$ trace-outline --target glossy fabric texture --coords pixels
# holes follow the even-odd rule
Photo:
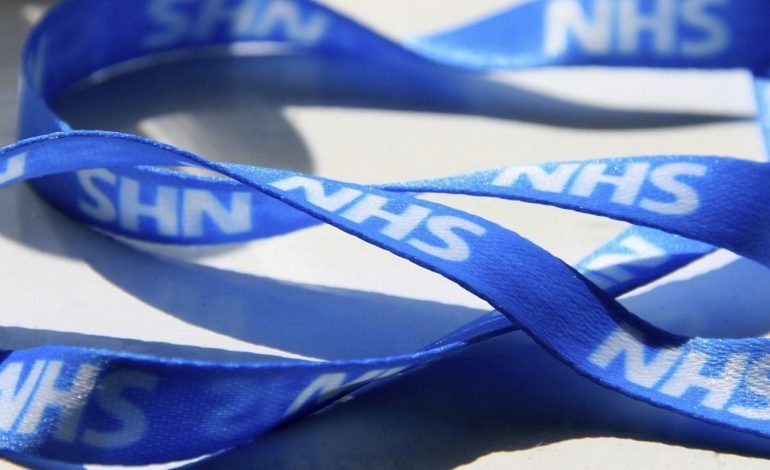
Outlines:
[[[584,65],[725,68],[747,68],[755,73],[761,128],[767,133],[765,64],[770,48],[765,38],[770,8],[764,0],[703,0],[614,2],[602,0],[536,0],[452,31],[397,45],[321,5],[305,0],[68,0],[57,5],[31,34],[24,52],[19,143],[0,149],[0,184],[29,180],[49,202],[83,223],[124,236],[164,243],[225,243],[278,235],[325,222],[449,279],[488,302],[495,312],[412,354],[352,361],[251,363],[225,363],[169,359],[85,348],[52,346],[3,352],[0,368],[0,449],[9,453],[75,462],[138,464],[178,460],[208,454],[241,444],[276,426],[311,413],[362,386],[412,370],[473,343],[520,328],[562,362],[601,385],[646,402],[719,425],[765,437],[770,437],[770,342],[763,338],[731,340],[680,337],[645,323],[619,304],[614,298],[669,273],[720,247],[770,267],[770,212],[766,206],[770,168],[766,164],[714,156],[649,156],[515,166],[425,180],[375,186],[355,184],[282,170],[218,163],[161,143],[123,133],[73,130],[50,110],[49,102],[92,73],[138,58],[192,48],[248,41],[272,41],[313,54],[404,70],[427,66],[476,71],[549,65]],[[628,221],[634,226],[572,268],[518,234],[478,216],[415,197],[427,192],[473,195],[547,204]],[[215,171],[228,179],[202,178],[157,167],[189,165]]]

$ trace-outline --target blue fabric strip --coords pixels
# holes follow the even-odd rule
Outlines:
[[[666,409],[762,437],[770,437],[770,340],[759,338],[734,340],[687,338],[658,329],[629,312],[614,299],[722,247],[770,267],[770,213],[767,208],[769,170],[767,164],[715,156],[648,156],[514,166],[434,179],[374,186],[348,183],[282,170],[218,163],[162,143],[123,133],[73,130],[50,109],[49,102],[94,73],[125,62],[177,50],[247,41],[273,41],[308,53],[391,69],[401,79],[417,68],[440,67],[471,71],[551,65],[742,68],[754,71],[760,122],[767,141],[767,81],[762,75],[770,48],[763,36],[770,21],[770,6],[763,0],[637,0],[536,0],[452,31],[398,45],[319,4],[304,0],[68,0],[56,5],[30,35],[23,56],[19,142],[0,149],[0,185],[28,180],[47,201],[81,222],[123,236],[174,244],[225,243],[279,235],[324,222],[447,278],[489,303],[495,311],[412,354],[352,361],[251,363],[227,363],[171,359],[87,348],[51,346],[2,352],[0,368],[0,450],[19,455],[76,462],[139,464],[193,458],[241,444],[278,425],[303,417],[362,387],[420,367],[477,342],[518,328],[575,371],[610,389]],[[572,268],[511,230],[474,215],[415,197],[424,192],[486,196],[545,204],[631,222],[632,226]],[[222,179],[198,177],[161,167],[189,165],[220,173]]]

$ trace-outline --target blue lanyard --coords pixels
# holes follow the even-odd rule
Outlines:
[[[365,385],[402,374],[482,340],[518,329],[575,371],[601,385],[639,400],[728,428],[763,437],[770,437],[770,342],[764,338],[732,339],[689,338],[666,332],[636,317],[614,298],[663,276],[721,247],[770,267],[770,211],[767,204],[769,165],[718,156],[650,156],[518,165],[426,180],[379,185],[361,185],[283,170],[219,163],[149,139],[117,132],[73,130],[50,109],[51,101],[91,74],[131,60],[185,49],[267,40],[310,54],[398,71],[440,66],[468,72],[555,65],[589,65],[719,69],[744,68],[753,72],[762,134],[770,142],[766,61],[770,61],[770,43],[764,39],[770,20],[767,0],[535,0],[458,29],[396,45],[320,4],[305,0],[66,0],[55,6],[32,32],[24,49],[19,142],[0,149],[0,185],[26,180],[46,199],[74,219],[114,234],[163,243],[214,245],[283,234],[323,222],[441,275],[489,303],[495,311],[414,353],[361,360],[263,363],[186,360],[80,347],[51,346],[3,351],[0,369],[0,450],[13,454],[74,462],[138,464],[179,460],[212,453],[241,444],[276,426],[313,412]],[[572,268],[511,230],[472,214],[415,197],[420,193],[465,194],[546,204],[630,222],[632,226]],[[187,165],[214,171],[226,179],[206,178],[160,168]],[[451,100],[452,89],[438,90]]]

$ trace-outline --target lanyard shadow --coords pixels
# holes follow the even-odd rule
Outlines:
[[[363,60],[341,57],[326,57],[257,44],[249,56],[228,57],[224,51],[214,48],[151,57],[118,66],[78,84],[55,104],[58,113],[76,128],[113,130],[138,133],[146,133],[137,123],[149,115],[190,113],[213,131],[224,134],[215,144],[192,149],[210,158],[225,156],[229,161],[243,151],[232,155],[226,141],[238,130],[248,128],[250,133],[256,132],[252,147],[264,154],[276,149],[287,153],[282,156],[263,156],[274,160],[254,162],[253,158],[242,163],[273,165],[312,172],[312,166],[297,164],[295,150],[286,146],[290,133],[274,127],[270,117],[280,117],[280,110],[287,106],[330,107],[440,113],[479,116],[568,128],[606,130],[646,129],[753,120],[755,116],[736,113],[714,113],[620,109],[592,105],[546,94],[511,81],[517,74],[482,74],[453,69],[426,61],[417,61],[408,68],[397,68],[374,58]],[[215,117],[226,121],[230,126],[216,125]],[[261,139],[269,134],[273,141]]]
[[[55,247],[61,255],[82,260],[111,283],[151,307],[190,323],[239,340],[280,350],[311,358],[326,359],[356,358],[412,352],[482,315],[487,312],[464,307],[397,297],[375,293],[319,286],[309,286],[204,266],[142,252],[78,225],[60,214],[52,212],[48,229],[42,239],[34,240]],[[10,329],[0,333],[18,347],[28,347],[52,342],[159,354],[167,356],[179,353],[185,357],[206,358],[211,349],[116,339],[93,336],[18,329]],[[34,222],[24,218],[19,234],[40,229]],[[234,353],[219,352],[216,357],[233,360]],[[260,358],[246,355],[248,361]]]
[[[359,462],[376,462],[383,468],[448,469],[471,463],[494,452],[523,450],[575,439],[617,437],[711,451],[768,458],[768,440],[729,430],[637,401],[599,386],[577,374],[556,360],[522,333],[512,333],[469,348],[420,372],[369,390],[350,401],[271,432],[244,446],[185,467],[198,469],[231,468],[300,468],[312,462],[314,469],[356,467]]]
[[[157,100],[151,113],[176,112],[180,117],[171,127],[171,132],[198,137],[201,129],[215,130],[222,141],[203,139],[186,146],[213,157],[224,155],[230,162],[244,157],[255,164],[251,154],[237,150],[259,148],[264,155],[281,155],[281,161],[266,160],[255,163],[313,172],[313,165],[303,141],[279,112],[287,102],[309,106],[337,106],[461,113],[567,127],[613,129],[664,127],[749,118],[745,117],[606,110],[565,101],[459,72],[440,72],[446,76],[437,79],[438,68],[429,65],[389,76],[388,84],[379,79],[387,69],[380,64],[329,64],[317,59],[258,58],[258,80],[238,79],[246,71],[237,69],[252,61],[241,62],[235,67],[202,65],[173,64],[149,73],[145,79],[125,78],[103,84],[124,95],[124,100],[106,99],[96,87],[82,93],[95,93],[90,109],[88,100],[78,100],[82,109],[63,113],[78,127],[88,127],[88,120],[99,118],[94,127],[116,126],[117,130],[142,131],[139,92],[155,83],[167,101]],[[411,347],[416,332],[430,336],[445,333],[478,315],[477,311],[368,293],[303,286],[167,260],[135,252],[97,235],[89,234],[54,216],[49,227],[55,233],[27,239],[13,235],[24,231],[13,228],[6,232],[10,237],[57,254],[83,259],[111,282],[150,305],[185,321],[249,342],[290,350],[309,356],[333,358],[390,353],[389,347]],[[554,407],[575,429],[552,433],[552,441],[582,435],[634,435],[641,426],[629,416],[630,426],[614,426],[608,421],[591,416],[604,400],[590,401],[597,392],[586,387],[581,400]],[[509,358],[511,344],[500,350],[479,348],[473,351],[485,351],[482,369],[490,363],[516,367],[518,381],[507,384],[517,389],[507,399],[521,398],[526,404],[528,395],[539,391],[542,402],[548,389],[520,387],[521,381],[550,371],[546,362],[534,360],[522,368]],[[470,385],[494,380],[490,377],[466,376],[465,388],[447,381],[463,363],[451,365],[444,361],[443,382],[458,389],[449,394],[458,406],[480,391]],[[244,98],[239,88],[266,91],[234,114],[239,123],[270,122],[256,134],[222,121]],[[212,80],[205,74],[222,69],[233,75],[226,90],[230,99],[210,95]],[[472,446],[448,452],[452,460],[462,462],[489,449],[475,440]],[[105,344],[103,338],[43,332],[52,340]],[[329,331],[334,324],[355,341],[345,347],[319,333],[338,334],[340,329]],[[711,447],[707,431],[703,439],[674,433],[669,439]],[[173,88],[160,75],[177,79],[186,69],[192,88]],[[542,410],[520,416],[530,428],[542,422]],[[421,417],[431,425],[430,412],[439,413],[452,403],[440,400]],[[511,421],[490,426],[496,436],[510,438],[503,430],[510,429]],[[104,107],[123,110],[114,123],[104,119]],[[468,423],[458,420],[455,428],[445,435],[461,438]],[[413,85],[429,78],[438,84],[430,90]],[[574,384],[567,380],[554,387],[562,393]],[[276,444],[270,457],[281,459],[281,444]],[[720,430],[720,438],[712,446],[724,446],[726,431]],[[312,78],[305,85],[292,83],[295,77]],[[7,332],[21,339],[26,333],[19,329]],[[588,424],[575,425],[574,416],[582,417]],[[498,410],[500,396],[486,415]],[[675,429],[678,420],[692,421],[678,416],[670,422]],[[659,427],[660,420],[646,421],[640,422]],[[370,336],[360,334],[367,329],[378,330]],[[122,79],[125,85],[136,88],[120,91]],[[421,459],[431,458],[425,447]],[[382,323],[373,329],[372,317]],[[593,409],[580,415],[581,406]],[[408,322],[419,317],[419,326]],[[572,376],[560,368],[557,374]],[[409,336],[400,331],[411,327]],[[264,148],[266,140],[275,148]],[[61,109],[70,108],[64,100]],[[521,441],[534,445],[530,438]],[[214,301],[206,306],[203,299]],[[613,396],[613,400],[629,400]]]

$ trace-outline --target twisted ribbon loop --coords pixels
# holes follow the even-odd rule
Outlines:
[[[30,35],[24,52],[19,142],[0,149],[0,185],[28,180],[48,202],[82,222],[115,234],[168,244],[225,243],[281,234],[324,222],[453,281],[490,304],[496,311],[413,354],[351,361],[268,363],[227,363],[172,359],[79,347],[50,346],[2,352],[0,371],[0,449],[6,452],[77,462],[137,464],[185,459],[236,446],[282,423],[309,414],[357,388],[424,365],[475,342],[519,328],[564,363],[603,386],[663,408],[759,436],[770,437],[770,339],[726,339],[685,338],[658,329],[629,312],[614,299],[722,247],[770,267],[770,166],[760,163],[715,156],[649,156],[514,166],[426,180],[379,185],[361,185],[281,170],[215,162],[159,142],[123,133],[73,130],[51,110],[49,103],[88,76],[133,60],[194,48],[269,40],[289,49],[393,70],[394,83],[430,66],[476,71],[553,65],[744,68],[754,72],[761,128],[768,138],[766,63],[770,60],[770,43],[763,38],[770,22],[767,0],[534,0],[458,29],[398,45],[323,6],[306,0],[68,0],[56,5]],[[634,225],[573,268],[510,230],[475,215],[416,197],[415,193],[446,193],[491,197],[545,204],[627,221]],[[200,167],[224,176],[218,179],[179,173],[163,167],[181,165]],[[155,206],[142,198],[154,194]],[[437,91],[451,97],[451,87]]]

